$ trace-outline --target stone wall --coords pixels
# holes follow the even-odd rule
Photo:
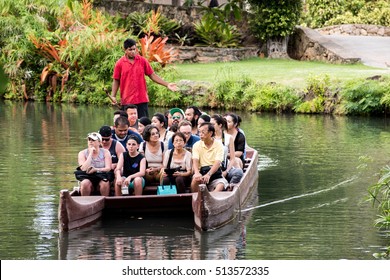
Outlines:
[[[346,24],[344,25],[340,25],[324,27],[324,28],[317,29],[318,32],[325,35],[341,35],[364,36],[390,36],[390,27],[373,25],[361,24]]]
[[[152,10],[157,10],[157,7],[161,9],[162,14],[171,19],[175,19],[182,23],[182,25],[188,25],[194,22],[199,18],[199,14],[200,8],[196,7],[188,8],[180,6],[164,5],[134,0],[99,0],[95,1],[95,5],[101,9],[106,11],[112,15],[114,15],[118,13],[124,16],[126,16],[133,12],[137,12],[146,13]]]
[[[340,46],[333,43],[324,36],[318,32],[309,28],[301,27],[297,27],[294,33],[290,36],[288,46],[288,53],[290,57],[297,60],[312,61],[322,61],[336,63],[355,63],[360,61],[360,59],[355,57],[351,57],[349,51]]]
[[[220,62],[237,61],[249,58],[258,56],[258,47],[228,48],[222,48],[200,47],[177,47],[173,46],[174,50],[178,51],[178,55],[175,61],[180,63],[187,62],[206,63],[215,62]]]

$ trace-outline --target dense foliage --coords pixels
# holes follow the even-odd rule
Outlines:
[[[114,18],[94,8],[90,0],[75,1],[69,0],[59,5],[57,0],[21,0],[17,1],[5,0],[0,0],[0,45],[1,49],[0,64],[4,64],[4,69],[10,80],[7,93],[3,97],[10,99],[28,99],[49,100],[98,104],[108,102],[105,91],[111,87],[112,79],[112,73],[115,63],[123,54],[123,41],[129,37],[137,38],[133,34],[118,27],[117,22]],[[143,50],[152,60],[156,59],[165,65],[171,57],[161,50],[166,41],[148,45]],[[155,27],[159,28],[155,21]]]
[[[119,32],[108,16],[92,8],[92,4],[86,0],[81,2],[71,1],[58,5],[58,1],[52,0],[39,1],[23,0],[15,1],[1,0],[0,34],[3,34],[0,40],[2,50],[0,60],[4,65],[4,69],[10,80],[9,90],[5,97],[13,99],[30,98],[65,101],[99,103],[104,94],[103,89],[108,86],[115,60],[122,55],[121,45],[127,35],[123,32]]]
[[[386,26],[390,26],[390,2],[385,0],[307,0],[304,14],[301,22],[312,28],[317,28],[331,25],[344,24],[370,24]]]
[[[381,230],[390,230],[390,166],[385,166],[381,171],[381,176],[377,183],[372,185],[368,190],[369,194],[369,200],[373,205],[377,207],[379,213],[377,218],[374,224]],[[390,259],[390,245],[385,252],[377,253],[374,254],[375,257],[381,259]],[[388,231],[386,235],[389,235]]]
[[[236,25],[233,24],[231,20],[233,17],[237,20],[241,19],[240,15],[241,9],[235,3],[233,0],[228,4],[223,7],[225,8],[212,8],[204,7],[203,10],[201,19],[197,22],[194,23],[195,38],[200,42],[196,45],[200,45],[214,47],[236,47],[239,45],[241,34]]]
[[[250,11],[251,17],[249,22],[253,33],[256,37],[263,41],[272,38],[277,38],[284,37],[291,34],[299,21],[302,9],[302,5],[301,1],[291,0],[279,0],[275,1],[257,0],[249,0],[251,7]]]
[[[273,83],[266,84],[251,80],[244,75],[240,76],[226,75],[224,79],[217,81],[214,86],[209,91],[208,98],[205,103],[212,107],[256,111],[308,113],[324,114],[361,115],[382,115],[388,113],[390,106],[390,78],[380,78],[379,80],[363,79],[342,83],[331,80],[327,75],[323,76],[311,76],[307,78],[307,86],[302,92],[295,89]]]
[[[179,23],[168,19],[157,10],[145,14],[133,13],[125,18],[111,16],[93,8],[91,0],[44,0],[0,0],[0,63],[9,79],[7,91],[0,92],[1,96],[8,99],[32,99],[101,104],[109,102],[104,92],[111,87],[113,67],[118,58],[123,55],[122,44],[126,37],[140,38],[140,52],[151,61],[157,61],[155,68],[166,80],[174,80],[175,70],[171,67],[160,68],[168,63],[175,54],[166,48],[167,34],[177,34]],[[183,92],[172,93],[148,80],[152,103],[166,106],[195,103],[201,106],[224,106],[234,109],[249,109],[255,111],[292,111],[302,113],[374,114],[386,113],[390,105],[389,82],[384,80],[378,81],[356,81],[345,85],[331,86],[326,78],[308,77],[308,88],[297,94],[294,89],[274,84],[264,84],[253,81],[244,76],[238,78],[226,76],[224,80],[217,80],[206,96],[187,95]],[[223,47],[234,47],[239,45],[241,35],[238,29],[232,22],[240,20],[243,6],[241,0],[233,0],[218,8],[203,7],[204,15],[200,22],[194,23],[197,40],[208,46]],[[251,22],[258,38],[264,40],[288,35],[299,18],[301,7],[301,1],[284,0],[272,1],[250,0],[253,18]],[[362,11],[369,11],[374,19],[385,18],[389,4],[385,1],[371,1],[359,0],[349,1],[307,0],[306,5],[306,20],[317,25],[325,24],[347,11],[362,19],[370,17],[362,15]],[[175,36],[183,44],[188,41],[185,37]]]

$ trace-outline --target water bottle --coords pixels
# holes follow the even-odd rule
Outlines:
[[[121,191],[122,195],[128,195],[129,193],[129,191],[128,186],[122,186]]]

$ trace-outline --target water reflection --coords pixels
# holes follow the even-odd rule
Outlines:
[[[191,219],[159,220],[150,219],[123,219],[117,220],[105,219],[89,227],[60,235],[59,242],[59,259],[110,259],[121,260],[125,259],[138,260],[171,260],[236,259],[242,257],[244,253],[246,228],[244,222],[227,225],[220,230],[202,233],[193,228],[193,223]]]

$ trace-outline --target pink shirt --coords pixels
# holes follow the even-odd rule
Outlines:
[[[122,105],[131,104],[135,104],[144,103],[149,101],[146,84],[145,75],[150,76],[154,72],[149,63],[145,58],[139,55],[136,55],[133,64],[124,56],[117,61],[114,69],[113,78],[120,81],[120,87],[121,103]]]

